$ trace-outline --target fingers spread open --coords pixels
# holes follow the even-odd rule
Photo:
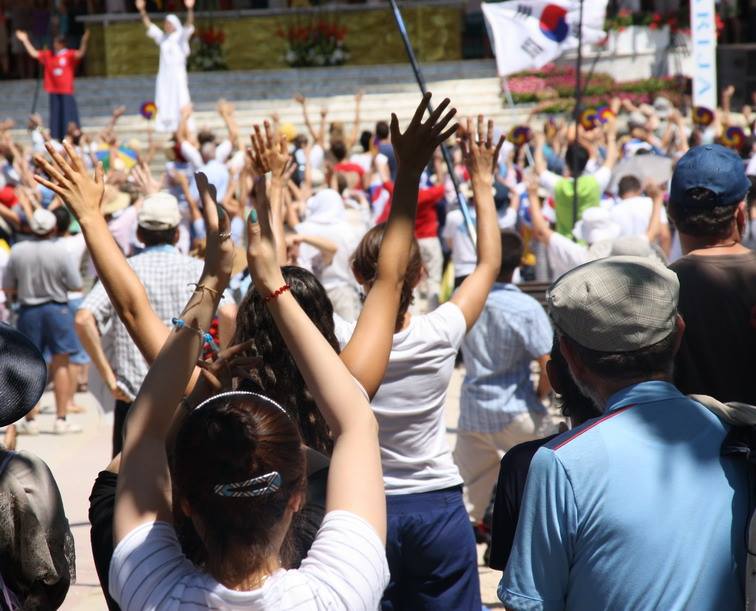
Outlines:
[[[49,162],[39,155],[38,154],[35,158],[36,163],[41,167],[48,176],[58,183],[62,188],[67,187],[69,182],[68,178],[61,173],[58,168],[49,163]]]
[[[477,138],[476,143],[481,146],[484,142],[484,119],[482,114],[477,115]]]
[[[429,103],[432,96],[432,92],[426,92],[423,97],[417,108],[413,117],[411,121],[411,125],[419,125],[421,122]]]
[[[434,127],[432,133],[435,135],[443,131],[456,114],[457,112],[456,108],[452,108]]]
[[[486,143],[486,147],[491,148],[493,145],[493,137],[494,125],[493,120],[489,119],[487,124]]]
[[[450,98],[445,98],[439,105],[431,114],[427,123],[432,126],[438,119],[450,103]]]

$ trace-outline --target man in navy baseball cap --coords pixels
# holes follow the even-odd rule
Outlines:
[[[756,377],[752,372],[753,358],[756,353],[756,253],[742,245],[747,219],[745,200],[752,184],[746,176],[743,162],[736,153],[720,145],[713,144],[691,148],[679,161],[672,177],[668,212],[677,229],[684,256],[673,263],[670,268],[677,273],[680,283],[679,311],[686,322],[686,330],[675,362],[675,385],[686,394],[706,394],[723,401],[735,401],[756,404]]]
[[[670,200],[678,208],[705,208],[736,205],[744,200],[751,185],[746,175],[743,161],[733,150],[716,144],[693,147],[679,160],[671,181]],[[698,198],[690,191],[706,188],[714,197]]]

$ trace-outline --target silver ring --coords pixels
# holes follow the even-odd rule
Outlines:
[[[218,234],[219,240],[222,241],[229,239],[231,237],[231,233],[229,232],[222,232]]]

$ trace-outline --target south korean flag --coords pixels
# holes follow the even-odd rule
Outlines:
[[[496,58],[499,75],[504,76],[528,69],[538,68],[557,58],[565,51],[577,47],[580,2],[573,0],[513,0],[502,2],[483,2],[482,9]],[[607,0],[584,0],[582,35],[584,43],[597,43],[605,37],[603,29]]]

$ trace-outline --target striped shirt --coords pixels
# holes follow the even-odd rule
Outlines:
[[[545,414],[546,410],[536,395],[530,376],[530,362],[549,353],[552,347],[553,331],[545,311],[535,299],[523,293],[513,284],[496,283],[492,288],[480,317],[465,339],[462,349],[466,372],[461,391],[459,429],[467,431],[491,433],[501,431],[518,415],[529,412]]]
[[[332,511],[326,515],[308,555],[297,570],[278,570],[268,578],[260,588],[249,591],[229,590],[193,564],[184,556],[172,525],[164,522],[151,522],[143,524],[131,531],[115,548],[110,567],[110,593],[124,611],[143,611],[155,609],[177,611],[204,609],[303,611],[330,610],[356,611],[377,609],[383,592],[389,581],[389,571],[384,547],[371,525],[358,516],[346,511]]]

